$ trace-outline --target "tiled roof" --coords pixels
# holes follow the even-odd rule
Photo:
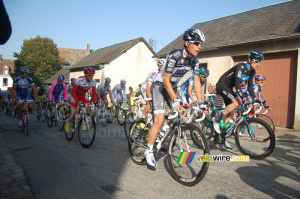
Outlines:
[[[202,46],[202,51],[206,51],[231,46],[269,40],[286,39],[291,38],[300,37],[300,0],[294,0],[265,7],[217,19],[196,24],[192,28],[197,28],[204,32],[206,39],[205,43]],[[182,34],[173,41],[157,53],[158,56],[164,56],[175,49],[182,48],[183,44]]]
[[[152,51],[154,55],[155,53],[148,43],[145,41],[143,37],[139,38],[124,42],[113,45],[107,47],[101,48],[93,52],[89,55],[72,65],[71,64],[71,68],[79,68],[89,66],[98,66],[102,64],[105,64],[110,62],[116,58],[124,52],[125,52],[133,46],[137,44],[137,43],[141,41],[145,43],[151,51]]]

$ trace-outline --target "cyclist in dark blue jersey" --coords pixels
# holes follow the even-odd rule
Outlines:
[[[261,61],[265,58],[262,52],[258,50],[253,50],[249,52],[247,62],[242,62],[237,64],[230,69],[221,76],[216,86],[217,93],[223,97],[226,107],[220,115],[216,116],[216,122],[220,122],[221,125],[215,124],[215,129],[220,132],[219,127],[220,126],[226,125],[230,117],[232,111],[237,108],[240,104],[245,103],[250,103],[247,99],[243,94],[241,87],[241,83],[248,80],[248,90],[254,101],[259,101],[255,95],[253,88],[253,79],[255,75],[257,67],[261,64]],[[236,93],[231,89],[236,88]]]
[[[199,69],[199,62],[197,57],[201,49],[201,45],[205,40],[205,36],[200,30],[196,29],[188,29],[183,36],[184,44],[184,48],[172,51],[167,56],[161,74],[158,74],[155,79],[151,89],[152,91],[153,103],[154,123],[149,131],[149,135],[147,149],[144,154],[147,162],[147,166],[151,169],[155,169],[156,163],[153,153],[153,146],[158,134],[160,128],[164,120],[165,113],[164,112],[164,102],[167,101],[168,105],[173,108],[177,111],[179,111],[181,98],[177,91],[177,85],[179,81],[189,70],[193,70],[194,81],[194,85],[198,101],[201,102],[200,84]]]

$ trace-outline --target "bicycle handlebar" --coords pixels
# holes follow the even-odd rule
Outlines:
[[[244,112],[243,111],[243,115],[247,115],[251,110],[251,107],[248,106],[247,110]]]

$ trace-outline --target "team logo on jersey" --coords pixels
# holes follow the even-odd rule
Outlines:
[[[173,75],[173,77],[181,77],[185,75],[188,71],[188,70],[183,69],[181,70],[177,70]]]

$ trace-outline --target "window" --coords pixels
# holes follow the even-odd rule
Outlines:
[[[9,75],[9,68],[10,67],[6,66],[2,69],[4,70],[3,73],[5,75]]]
[[[8,86],[8,78],[3,78],[3,86]]]

